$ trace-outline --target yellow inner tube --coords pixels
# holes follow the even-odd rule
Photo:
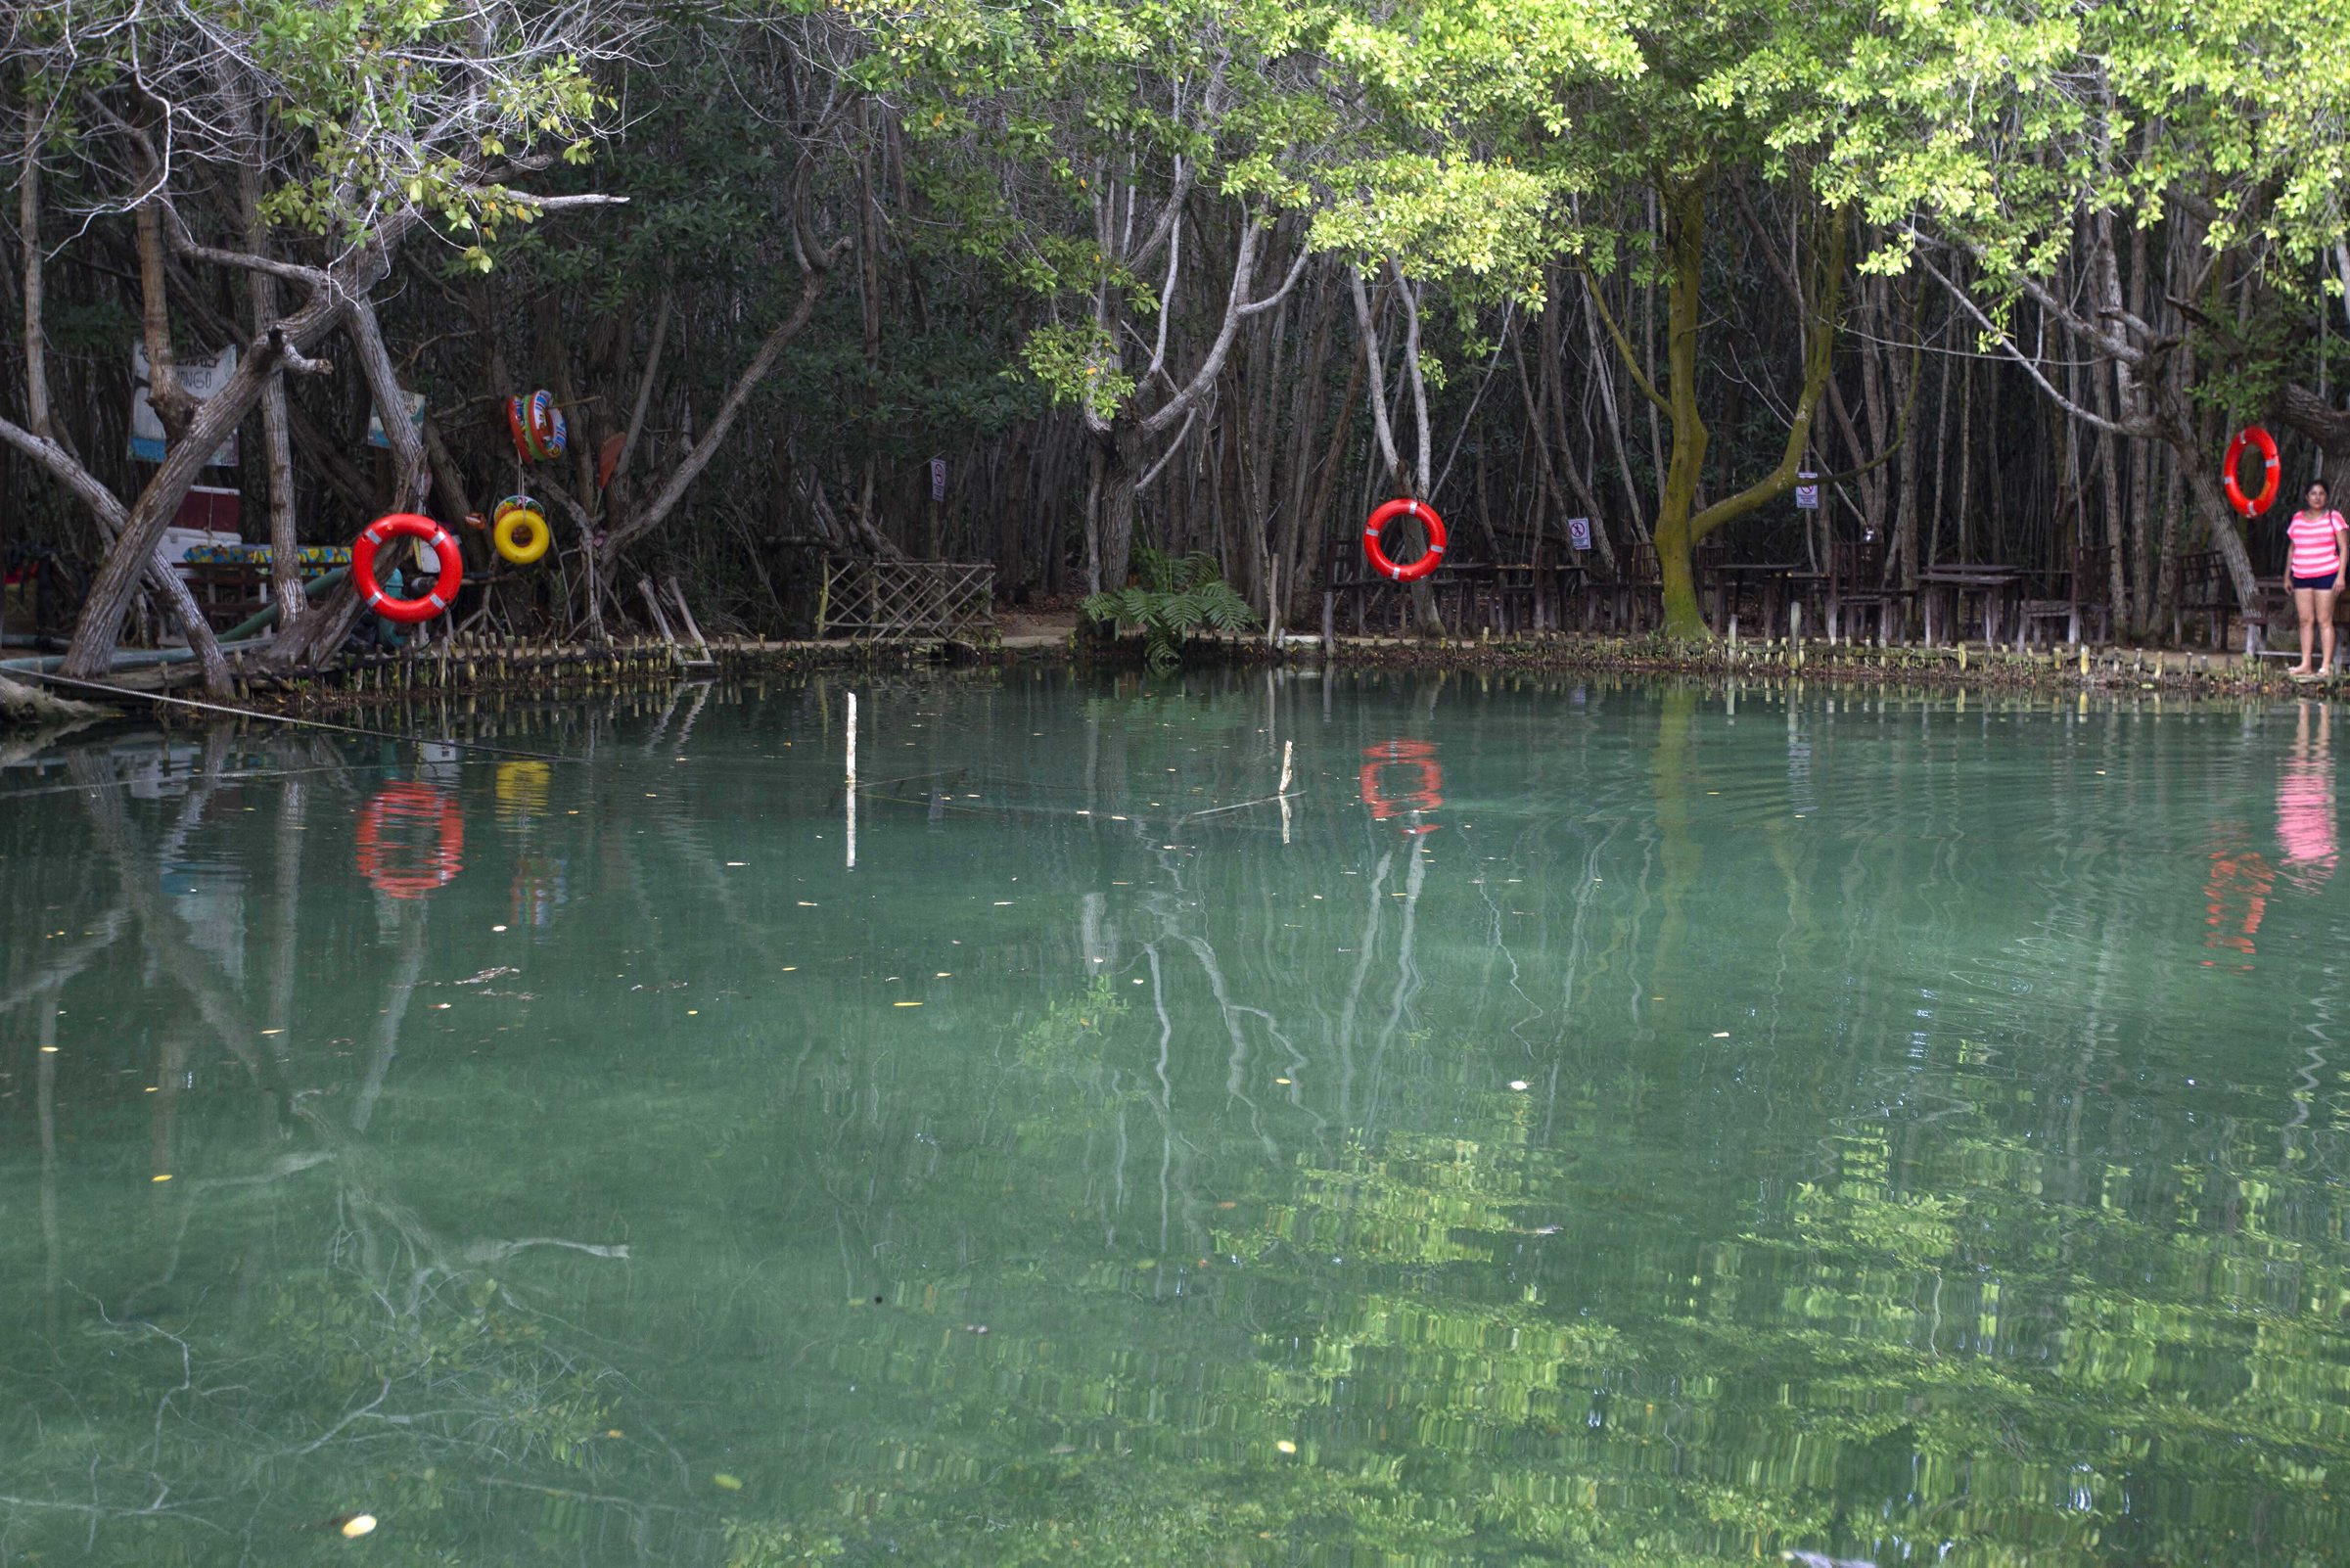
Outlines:
[[[534,510],[519,508],[507,512],[496,522],[493,532],[494,545],[500,556],[511,563],[522,565],[533,564],[546,553],[551,541],[550,531],[542,516]]]

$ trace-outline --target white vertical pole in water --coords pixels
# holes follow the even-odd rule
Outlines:
[[[1289,791],[1293,775],[1293,760],[1294,742],[1285,740],[1282,768],[1277,788],[1282,823],[1282,842],[1286,845],[1291,842],[1291,808],[1289,801]]]
[[[856,746],[857,736],[857,704],[855,694],[852,691],[847,698],[846,746],[846,776],[845,797],[847,845],[846,853],[846,867],[852,870],[855,865],[856,844],[856,799],[857,777]]]

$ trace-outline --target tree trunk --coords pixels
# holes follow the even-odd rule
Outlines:
[[[23,109],[23,169],[20,179],[20,235],[22,247],[27,427],[34,436],[64,443],[52,425],[46,364],[45,326],[45,257],[42,241],[39,157],[43,126],[36,95],[27,89]]]
[[[1710,635],[1696,599],[1691,550],[1710,533],[1793,490],[1831,374],[1846,266],[1850,217],[1839,211],[1821,220],[1826,246],[1815,264],[1817,282],[1806,291],[1793,264],[1784,277],[1801,301],[1804,353],[1802,386],[1777,466],[1758,482],[1693,512],[1710,434],[1697,409],[1696,378],[1706,189],[1695,179],[1667,191],[1668,386],[1661,399],[1650,383],[1651,403],[1662,401],[1670,418],[1670,454],[1655,531],[1667,635],[1697,640]]]
[[[178,383],[169,325],[167,288],[160,198],[141,203],[135,209],[136,250],[140,263],[143,342],[149,368],[149,401],[170,443],[184,439],[190,423],[192,401]]]
[[[1694,181],[1667,193],[1667,372],[1671,437],[1654,535],[1659,562],[1666,634],[1680,638],[1702,638],[1709,634],[1696,598],[1691,556],[1691,514],[1710,434],[1697,409],[1695,381],[1704,234],[1704,186]]]
[[[1090,592],[1117,591],[1127,584],[1133,539],[1139,468],[1139,438],[1130,420],[1121,416],[1107,434],[1096,433],[1093,438],[1098,493],[1088,512],[1089,530],[1095,540],[1089,585]]]
[[[282,637],[299,623],[306,609],[299,552],[294,473],[286,390],[282,375],[270,378],[262,392],[263,451],[269,506],[268,527],[271,555],[271,595],[279,611],[278,630]],[[239,193],[249,249],[256,255],[265,252],[268,231],[259,211],[260,187],[257,163],[250,160],[239,168]],[[253,333],[260,334],[279,316],[277,279],[257,271],[250,279]],[[252,121],[257,139],[258,115]]]

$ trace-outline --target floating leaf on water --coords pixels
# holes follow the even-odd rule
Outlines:
[[[378,1520],[371,1514],[360,1512],[340,1519],[337,1527],[346,1539],[357,1539],[373,1532],[377,1528]]]
[[[1293,1454],[1297,1453],[1297,1445],[1291,1440],[1284,1439],[1276,1441],[1274,1446],[1277,1452],[1284,1454]]]
[[[1508,1087],[1514,1091],[1525,1091],[1530,1086],[1527,1081],[1519,1080],[1513,1080],[1509,1082]]]
[[[736,1492],[743,1490],[744,1484],[740,1478],[728,1473],[721,1472],[714,1475],[714,1484],[721,1490]]]
[[[920,1007],[924,1004],[917,1000],[903,1000],[892,1003],[894,1007],[904,1008]]]

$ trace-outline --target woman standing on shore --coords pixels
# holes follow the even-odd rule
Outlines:
[[[2305,507],[2294,515],[2287,527],[2289,543],[2288,577],[2299,622],[2301,661],[2288,672],[2297,677],[2310,677],[2332,669],[2335,647],[2334,608],[2346,560],[2350,555],[2350,527],[2339,512],[2328,508],[2329,490],[2324,480],[2311,483],[2305,497]],[[2322,646],[2322,663],[2312,666],[2313,630]]]

